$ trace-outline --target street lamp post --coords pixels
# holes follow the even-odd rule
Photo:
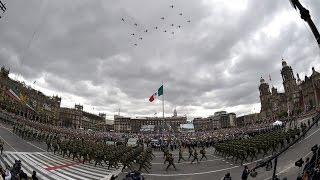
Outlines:
[[[320,36],[319,32],[316,27],[312,20],[310,14],[308,9],[307,11],[307,9],[303,7],[299,1],[300,0],[290,0],[291,3],[294,8],[296,9],[298,8],[300,12],[301,18],[305,21],[307,22],[311,29],[313,34],[314,35],[320,49]]]

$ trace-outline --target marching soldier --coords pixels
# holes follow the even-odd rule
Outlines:
[[[178,162],[179,164],[181,159],[182,160],[186,161],[183,156],[183,152],[181,146],[179,149],[179,157]]]
[[[2,140],[0,140],[0,148],[1,156],[3,154],[4,146],[4,144]]]
[[[204,157],[207,161],[205,146],[204,148],[204,145],[200,151],[200,154],[203,156],[200,158],[200,162]]]
[[[196,159],[198,164],[199,163],[197,150],[195,148],[193,156],[195,158],[191,161],[191,165]]]
[[[171,165],[176,169],[174,170],[177,170],[175,164],[174,163],[174,159],[172,154],[170,152],[166,158],[166,161],[170,162],[169,163],[166,169],[166,172]]]
[[[188,161],[190,158],[191,157],[193,157],[193,150],[189,145],[188,149],[189,153]]]

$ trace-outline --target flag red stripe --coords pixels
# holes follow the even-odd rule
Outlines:
[[[149,99],[149,100],[151,103],[154,99],[154,95],[152,95]]]

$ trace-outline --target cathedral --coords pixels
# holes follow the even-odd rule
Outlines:
[[[278,92],[276,88],[272,86],[271,91],[268,83],[261,77],[259,87],[261,107],[260,115],[264,118],[275,118],[288,115],[290,116],[299,114],[303,112],[307,112],[313,110],[320,107],[320,73],[316,71],[314,67],[312,67],[312,73],[309,77],[305,76],[304,80],[300,80],[299,74],[295,77],[291,66],[288,66],[286,61],[282,60],[282,65],[281,74],[283,82],[284,92]]]

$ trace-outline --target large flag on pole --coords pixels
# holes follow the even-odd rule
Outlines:
[[[149,101],[152,102],[158,97],[162,95],[163,95],[163,85],[157,89],[159,90],[151,96],[150,95]]]

